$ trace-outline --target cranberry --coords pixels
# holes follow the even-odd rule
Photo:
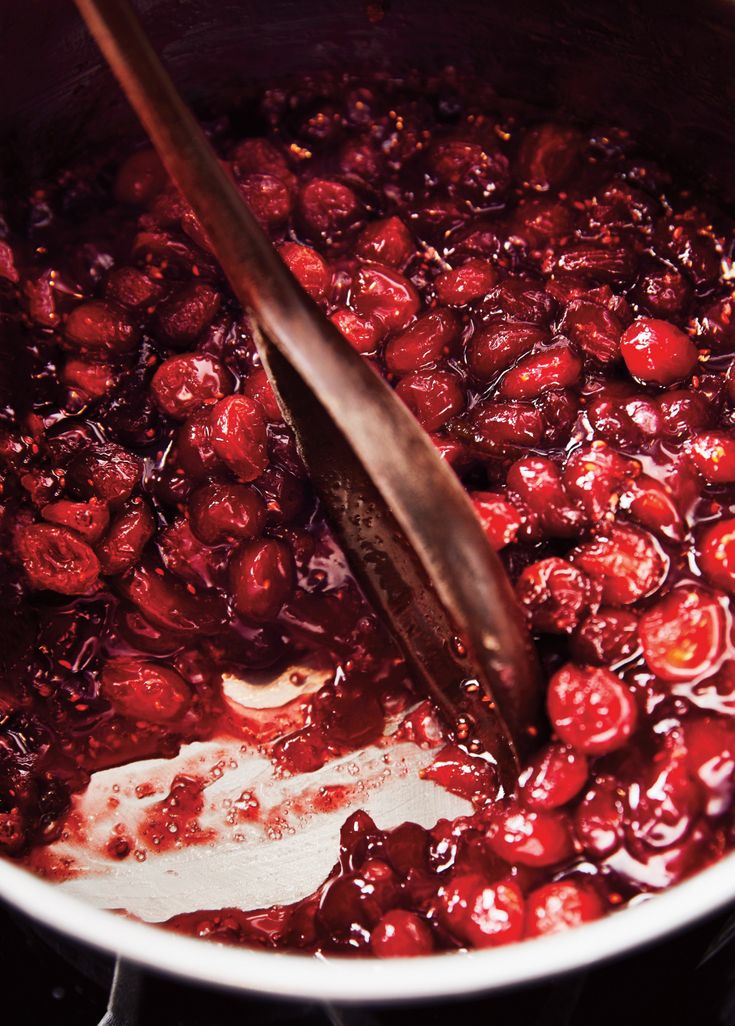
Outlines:
[[[543,810],[555,809],[568,803],[579,793],[586,783],[588,774],[588,764],[584,755],[567,746],[556,743],[550,743],[537,754],[521,776],[520,797],[524,805],[534,809]]]
[[[419,310],[420,302],[418,294],[412,284],[397,272],[386,266],[376,264],[362,266],[355,277],[352,302],[357,313],[368,319],[376,319],[382,323],[387,330],[399,331],[407,327]]]
[[[196,592],[191,586],[183,587],[171,576],[146,564],[142,564],[121,578],[117,586],[121,594],[136,606],[151,623],[162,630],[182,635],[209,634],[218,633],[226,623],[226,610],[219,596],[210,592]]]
[[[674,681],[690,679],[713,670],[722,656],[726,640],[726,625],[724,609],[717,600],[699,588],[678,587],[641,616],[639,631],[644,657],[652,672],[665,679]]]
[[[301,187],[298,199],[298,210],[300,219],[307,236],[315,241],[329,241],[333,240],[358,223],[362,215],[361,207],[355,192],[347,186],[338,182],[321,178],[314,178]]]
[[[543,423],[539,412],[526,404],[511,402],[489,402],[480,404],[473,409],[471,415],[472,441],[481,449],[494,456],[505,456],[511,454],[519,447],[532,447],[539,444],[543,435]]]
[[[687,446],[688,457],[698,472],[703,475],[708,482],[716,484],[732,483],[735,479],[735,439],[731,435],[720,432],[711,431],[696,435]]]
[[[519,324],[497,324],[477,330],[468,344],[467,361],[473,375],[480,381],[489,381],[522,357],[546,341],[547,337],[544,331],[530,325]]]
[[[149,277],[134,267],[122,267],[112,272],[108,277],[105,288],[106,296],[121,306],[134,310],[150,306],[157,301],[160,291],[159,286]]]
[[[265,505],[259,494],[253,488],[239,484],[213,484],[206,484],[195,491],[189,499],[189,514],[191,528],[196,537],[210,546],[229,539],[250,539],[259,534],[265,522]]]
[[[190,691],[183,679],[173,670],[161,664],[129,658],[109,661],[102,670],[102,692],[122,715],[154,723],[166,724],[179,719],[188,709],[191,699]]]
[[[234,604],[240,614],[257,621],[267,621],[275,618],[292,591],[294,580],[294,565],[292,553],[285,544],[274,539],[247,542],[235,556],[230,567],[231,582]]]
[[[97,545],[96,550],[102,573],[109,575],[122,572],[137,563],[146,545],[155,533],[155,522],[149,506],[140,497],[130,501],[115,517],[105,538]]]
[[[385,349],[384,358],[388,370],[395,374],[402,375],[434,365],[444,357],[450,354],[459,336],[460,327],[455,315],[449,309],[437,309],[424,315],[414,322],[409,328],[389,342]]]
[[[502,381],[499,394],[510,399],[530,399],[535,398],[548,389],[563,388],[573,385],[579,380],[582,370],[582,361],[569,345],[559,344],[525,357],[513,369],[509,370]]]
[[[580,667],[570,663],[557,672],[551,679],[547,699],[549,717],[556,732],[563,741],[582,753],[594,755],[606,754],[625,745],[636,728],[637,708],[631,692],[619,677],[602,667]]]
[[[576,547],[569,556],[572,562],[601,584],[603,601],[613,605],[628,605],[654,592],[662,583],[667,573],[668,562],[649,533],[631,526],[613,525],[605,529],[593,540]]]
[[[249,375],[245,384],[244,392],[247,397],[258,403],[268,423],[279,423],[283,421],[283,415],[274,390],[263,367],[257,367]]]
[[[77,495],[85,499],[95,499],[116,506],[128,499],[141,480],[143,467],[140,459],[114,443],[92,445],[82,450],[73,460],[69,468],[67,480]]]
[[[576,835],[587,852],[598,857],[605,857],[619,848],[622,841],[623,809],[623,791],[617,780],[611,777],[604,777],[597,780],[575,811],[574,823]]]
[[[527,132],[521,144],[518,157],[518,170],[521,178],[533,188],[539,190],[558,189],[569,178],[579,161],[582,138],[579,132],[572,127],[549,123],[544,123]]]
[[[375,695],[371,693],[366,681],[361,681],[359,675],[353,672],[345,679],[344,674],[338,673],[333,684],[324,686],[312,699],[311,714],[312,718],[329,742],[350,748],[367,745],[381,736],[385,724],[382,708]]]
[[[313,249],[307,246],[292,242],[285,242],[279,248],[279,254],[301,286],[315,301],[320,301],[326,298],[331,279],[329,268],[323,258]]]
[[[374,353],[380,340],[383,336],[384,330],[380,323],[360,315],[345,307],[336,309],[331,315],[330,319],[348,341],[359,353],[366,355]]]
[[[600,918],[604,912],[603,905],[598,895],[591,887],[568,880],[548,884],[532,892],[527,898],[526,917],[526,935],[532,937],[557,933]]]
[[[639,471],[639,465],[601,442],[596,442],[589,446],[582,446],[574,450],[568,457],[563,473],[563,482],[566,493],[581,506],[591,519],[597,521],[609,511],[614,510],[620,493]]]
[[[372,930],[370,940],[372,952],[379,957],[411,957],[431,954],[434,946],[431,931],[426,922],[414,913],[400,909],[396,909],[386,913]]]
[[[574,226],[574,218],[572,212],[564,202],[548,200],[544,198],[532,197],[521,201],[514,214],[512,222],[513,234],[531,248],[541,247],[555,240],[565,241],[571,234]]]
[[[487,832],[488,842],[493,851],[508,862],[535,867],[554,865],[567,860],[573,853],[573,843],[568,822],[565,816],[557,811],[525,810],[515,800],[493,810]]]
[[[416,247],[411,235],[405,224],[397,217],[394,216],[368,224],[361,232],[356,245],[356,253],[361,259],[375,261],[401,270],[415,253]]]
[[[450,306],[463,306],[488,294],[497,282],[498,276],[492,265],[484,259],[470,259],[457,268],[442,272],[434,281],[437,297],[442,304]]]
[[[627,490],[621,498],[621,504],[639,524],[666,538],[676,541],[681,541],[685,532],[684,524],[671,491],[667,486],[646,475],[642,475],[631,482]]]
[[[526,611],[535,631],[557,634],[571,633],[596,603],[596,589],[588,576],[565,560],[557,557],[551,557],[524,568],[516,585],[516,593],[521,604]]]
[[[160,159],[153,149],[143,149],[129,156],[118,171],[115,183],[115,196],[119,201],[133,205],[145,205],[164,188],[168,180],[166,172]]]
[[[685,214],[678,218],[672,218],[659,227],[659,237],[668,252],[678,263],[696,286],[704,286],[711,283],[717,278],[720,268],[720,259],[714,240]]]
[[[355,873],[340,877],[328,883],[322,894],[318,915],[321,925],[330,931],[340,933],[349,931],[353,924],[370,928],[376,926],[384,914],[396,901],[398,885],[391,868],[379,860],[369,860]]]
[[[494,795],[497,789],[497,781],[494,769],[490,764],[480,757],[475,757],[466,753],[456,745],[448,745],[441,750],[427,769],[421,771],[422,777],[433,781],[450,792],[470,800],[477,801],[485,800]]]
[[[716,523],[703,533],[698,548],[698,564],[703,574],[710,583],[731,592],[735,592],[735,518],[729,518]]]
[[[710,304],[699,319],[700,328],[704,336],[705,344],[717,352],[731,353],[735,348],[735,305],[731,296],[727,296]]]
[[[77,360],[69,358],[66,362],[61,373],[62,380],[66,386],[81,393],[91,399],[98,399],[104,396],[112,389],[114,382],[114,374],[110,364]]]
[[[584,663],[611,666],[628,659],[638,651],[638,617],[630,611],[604,608],[588,616],[572,636],[571,650],[575,660]]]
[[[699,788],[689,775],[683,751],[669,752],[664,749],[648,768],[642,780],[635,780],[629,789],[628,808],[626,818],[626,845],[632,850],[647,855],[646,849],[667,849],[680,843],[690,831],[701,811],[701,796]]]
[[[719,718],[705,717],[685,722],[684,727],[687,765],[690,773],[704,790],[709,798],[707,809],[708,815],[721,815],[731,805],[735,786],[735,730],[732,723]]]
[[[222,397],[232,390],[232,383],[226,368],[215,358],[205,354],[193,353],[171,357],[164,361],[157,370],[151,382],[151,389],[158,405],[165,413],[177,419],[185,419],[205,402]]]
[[[651,269],[637,284],[636,292],[640,302],[649,314],[666,320],[680,316],[690,301],[691,289],[682,274],[666,266]]]
[[[439,916],[444,925],[460,942],[479,948],[491,947],[520,940],[523,932],[524,904],[522,893],[516,884],[511,881],[501,881],[495,884],[488,884],[479,873],[456,876],[439,890]]]
[[[79,595],[90,591],[97,582],[99,567],[97,558],[89,545],[73,532],[63,527],[49,524],[29,524],[18,531],[16,538],[16,549],[32,588],[50,590],[69,595]]]
[[[522,278],[509,277],[499,282],[480,306],[483,318],[503,322],[507,321],[527,324],[542,328],[548,328],[555,312],[556,304],[551,294],[535,282]]]
[[[285,156],[281,150],[269,140],[262,138],[246,138],[237,144],[232,153],[231,160],[236,171],[241,175],[245,175],[257,173],[266,173],[280,178],[289,184],[292,178]]]
[[[636,269],[636,260],[631,250],[621,243],[616,246],[603,246],[593,243],[576,243],[563,248],[551,263],[550,268],[556,275],[565,276],[569,275],[578,276],[586,281],[615,285],[628,283],[634,278]]]
[[[697,431],[712,426],[712,412],[705,397],[699,393],[690,390],[682,391],[669,391],[658,399],[658,405],[661,412],[664,433],[670,438],[679,439],[686,437]]]
[[[65,338],[70,347],[95,356],[124,353],[128,352],[137,345],[138,335],[126,311],[110,302],[101,300],[93,300],[76,306],[68,315],[64,328]]]
[[[176,437],[177,446],[176,455],[183,471],[193,479],[199,480],[212,474],[223,467],[219,457],[215,451],[212,438],[212,422],[209,408],[205,407],[190,416],[180,429]]]
[[[611,363],[617,359],[620,353],[620,343],[623,326],[616,314],[602,305],[584,298],[572,300],[567,307],[560,328],[584,353],[603,364]]]
[[[541,457],[528,457],[516,461],[509,469],[507,477],[507,487],[521,497],[525,504],[537,517],[545,533],[551,536],[564,538],[577,536],[585,522],[584,514],[572,505],[560,477],[558,469],[551,460]]]
[[[489,152],[476,143],[460,139],[451,139],[435,144],[429,156],[430,170],[440,182],[456,190],[460,195],[477,203],[486,202],[505,191],[509,181],[509,171],[507,158],[498,151]]]
[[[242,177],[238,184],[240,190],[252,214],[261,225],[266,228],[281,225],[289,219],[292,207],[292,198],[287,184],[279,177],[264,173],[254,173]]]
[[[44,506],[41,511],[42,518],[51,523],[71,529],[82,536],[86,542],[92,544],[100,539],[107,529],[109,522],[109,512],[107,506],[97,500],[86,503],[61,500]]]
[[[428,866],[428,836],[427,831],[416,823],[404,822],[389,832],[385,840],[385,849],[391,865],[402,876],[407,876],[414,870],[424,871]]]
[[[449,371],[431,370],[411,374],[404,378],[396,388],[396,392],[427,431],[436,431],[465,407],[465,396],[461,380],[456,374]]]
[[[621,341],[621,352],[629,372],[643,382],[664,385],[669,385],[689,375],[697,366],[698,352],[690,338],[673,325],[665,321],[648,318],[638,318],[623,334]]]
[[[203,283],[195,283],[176,293],[157,309],[157,327],[165,342],[171,346],[183,348],[191,346],[210,323],[220,306],[220,295],[210,286]]]
[[[519,510],[500,494],[488,492],[473,492],[471,498],[475,509],[481,521],[485,532],[493,548],[498,550],[511,543],[517,539],[519,530],[523,523],[523,516]]]
[[[265,470],[268,461],[266,427],[260,406],[246,396],[228,396],[216,403],[211,412],[211,444],[214,451],[242,481],[249,482],[255,479]]]

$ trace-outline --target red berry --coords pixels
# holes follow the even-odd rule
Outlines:
[[[362,213],[360,204],[354,191],[347,186],[335,181],[319,178],[314,178],[301,187],[298,200],[298,209],[300,218],[307,235],[316,241],[332,241],[359,222]]]
[[[155,533],[155,522],[149,506],[140,497],[130,501],[115,517],[106,536],[98,545],[96,549],[102,572],[107,575],[119,573],[134,565],[139,560],[145,546]]]
[[[618,453],[601,441],[575,449],[568,457],[563,472],[563,481],[566,492],[573,500],[581,505],[589,517],[596,521],[615,508],[620,494],[627,486],[629,481],[640,472],[640,464]]]
[[[690,773],[708,795],[707,815],[721,815],[731,805],[735,788],[735,726],[730,718],[714,717],[704,717],[684,722],[684,730],[687,765]]]
[[[490,543],[496,551],[516,540],[519,530],[523,523],[523,514],[503,496],[499,494],[488,492],[473,492],[470,496]]]
[[[477,405],[471,412],[471,440],[480,449],[494,456],[504,456],[511,455],[519,448],[534,447],[542,441],[544,428],[543,421],[539,412],[531,406],[517,402],[485,402]]]
[[[160,293],[159,286],[149,277],[134,267],[122,267],[110,273],[106,282],[105,289],[106,296],[123,307],[135,310],[155,303]]]
[[[629,526],[614,524],[606,528],[593,540],[579,546],[570,553],[570,560],[601,585],[603,602],[613,605],[627,605],[653,593],[664,581],[668,568],[668,561],[648,532]]]
[[[488,844],[494,852],[509,863],[535,867],[555,865],[568,859],[574,852],[573,843],[567,818],[561,813],[556,811],[525,810],[516,801],[512,801],[493,810],[487,832]]]
[[[472,374],[480,381],[489,381],[505,370],[523,356],[547,340],[547,333],[529,324],[509,324],[496,324],[477,330],[470,340],[467,352],[467,361]]]
[[[360,353],[365,355],[374,353],[380,340],[383,336],[384,329],[381,323],[361,316],[348,308],[343,307],[337,309],[330,315],[330,319],[353,347]]]
[[[385,349],[384,360],[389,371],[395,374],[403,375],[434,365],[444,357],[450,354],[459,336],[460,326],[456,317],[449,309],[437,309],[423,315],[405,331],[390,341]]]
[[[381,736],[385,726],[385,717],[380,703],[376,695],[372,693],[367,682],[361,680],[358,674],[353,671],[346,678],[338,673],[333,683],[324,686],[314,695],[311,705],[311,719],[321,731],[329,744],[350,748],[355,748],[369,744]]]
[[[596,892],[589,886],[569,880],[564,880],[548,884],[532,892],[527,898],[526,919],[526,935],[530,937],[548,935],[566,930],[600,918],[604,913],[603,904]]]
[[[607,245],[583,242],[570,245],[562,249],[550,262],[548,269],[558,276],[578,276],[587,282],[615,285],[625,285],[635,277],[637,261],[632,251],[623,244]]]
[[[533,759],[519,779],[521,785],[519,794],[523,804],[533,809],[548,810],[557,808],[568,803],[581,791],[587,781],[588,771],[588,764],[585,756],[571,748],[557,743],[549,743]]]
[[[271,384],[266,371],[263,367],[257,367],[249,374],[245,383],[244,395],[258,403],[269,423],[279,423],[283,421],[283,415],[274,390]]]
[[[373,222],[362,230],[356,244],[356,253],[361,259],[375,261],[401,270],[416,251],[416,245],[408,229],[398,217],[394,216]]]
[[[559,188],[569,177],[579,161],[582,142],[582,137],[575,128],[551,123],[544,123],[528,131],[522,141],[518,157],[518,171],[522,179],[535,189],[544,191]]]
[[[726,642],[726,620],[723,606],[714,597],[696,587],[678,587],[642,615],[639,626],[639,633],[645,659],[652,672],[666,680],[688,680],[713,671],[723,654]]]
[[[268,228],[280,225],[289,220],[292,207],[292,197],[287,184],[279,177],[265,173],[254,173],[242,177],[238,184],[240,190],[252,214],[263,227]]]
[[[231,155],[231,161],[236,171],[241,175],[245,175],[257,173],[266,173],[280,178],[289,183],[293,177],[288,167],[285,155],[275,144],[265,138],[246,138],[237,144]]]
[[[354,280],[352,302],[357,313],[369,319],[375,318],[381,322],[387,330],[399,331],[407,327],[420,308],[420,299],[413,285],[403,276],[391,268],[376,264],[361,266]]]
[[[189,514],[191,529],[197,538],[209,546],[228,540],[253,538],[261,532],[265,521],[265,505],[259,494],[248,485],[210,483],[198,488],[189,499]]]
[[[205,402],[219,398],[232,390],[232,381],[225,367],[215,358],[203,353],[191,353],[171,357],[163,362],[156,371],[151,383],[151,389],[158,405],[164,412],[177,419],[185,419]]]
[[[709,483],[720,484],[731,483],[735,481],[735,439],[732,435],[721,432],[711,431],[699,434],[693,438],[687,446],[688,457],[694,466],[705,478]]]
[[[372,931],[370,939],[372,953],[379,957],[411,957],[431,954],[434,946],[431,931],[427,923],[414,913],[400,909],[395,909],[385,914]]]
[[[583,513],[572,505],[561,480],[558,468],[551,460],[541,457],[526,457],[515,462],[508,471],[507,480],[508,488],[519,495],[527,507],[537,516],[545,534],[555,537],[574,537],[579,534],[585,519]]]
[[[139,608],[141,612],[152,624],[162,630],[181,635],[215,634],[220,632],[227,621],[227,613],[220,596],[212,592],[195,592],[193,588],[183,586],[171,576],[146,564],[142,564],[120,579],[116,586],[122,595]]]
[[[70,465],[67,477],[67,482],[79,496],[85,499],[95,498],[112,506],[118,505],[126,500],[137,486],[142,478],[143,465],[141,460],[120,446],[113,443],[91,445],[79,452]]]
[[[435,144],[430,153],[429,160],[431,171],[441,183],[455,190],[462,196],[474,202],[487,202],[504,191],[509,184],[509,172],[508,161],[504,154],[493,148],[486,149],[476,143],[463,139],[448,139]]]
[[[164,188],[168,180],[165,168],[154,149],[143,149],[129,156],[119,169],[115,183],[115,196],[121,202],[133,205],[145,205]]]
[[[234,604],[240,614],[257,621],[267,621],[275,618],[293,589],[295,573],[293,555],[287,545],[275,539],[247,542],[235,556],[230,566],[230,577]]]
[[[735,518],[727,518],[716,523],[703,533],[698,548],[698,564],[706,579],[712,584],[731,592],[735,592]]]
[[[249,482],[261,475],[268,464],[266,425],[260,406],[246,396],[228,396],[220,401],[211,409],[211,443],[214,451],[242,481]]]
[[[598,590],[587,575],[561,558],[551,557],[524,568],[517,582],[516,593],[521,605],[529,615],[532,627],[536,631],[557,634],[570,633],[596,604]]]
[[[285,242],[278,249],[279,254],[305,291],[317,302],[326,298],[331,279],[331,275],[327,264],[317,251],[307,246],[292,242]]]
[[[181,718],[188,709],[191,699],[190,690],[178,673],[164,665],[132,658],[123,658],[110,661],[103,668],[101,677],[102,693],[122,715],[154,723],[166,724]]]
[[[438,299],[442,304],[452,306],[463,306],[488,294],[497,282],[497,272],[488,261],[480,259],[470,259],[457,268],[451,269],[437,276],[434,283]]]
[[[639,524],[666,538],[680,542],[685,532],[685,526],[671,491],[666,485],[646,475],[641,475],[631,483],[621,498],[621,504]]]
[[[181,468],[191,478],[198,480],[224,468],[214,448],[212,438],[212,430],[211,407],[204,407],[190,416],[179,430],[176,440],[177,445],[176,456]]]
[[[93,543],[100,539],[105,532],[109,523],[109,512],[106,505],[98,501],[93,501],[86,503],[61,500],[42,507],[41,514],[44,520],[73,530],[82,536],[86,542]]]
[[[561,325],[561,330],[571,341],[588,355],[601,363],[610,363],[616,360],[620,352],[620,342],[623,326],[617,315],[602,305],[584,298],[571,300],[567,307]]]
[[[99,399],[110,391],[114,383],[114,373],[110,364],[84,361],[71,358],[66,361],[60,377],[66,386],[82,393],[91,399]]]
[[[527,356],[522,360],[504,376],[498,394],[511,399],[534,399],[546,390],[569,387],[577,383],[582,371],[582,360],[568,345],[556,345]]]
[[[465,395],[461,380],[454,372],[441,370],[418,371],[402,379],[396,389],[396,393],[414,414],[426,431],[436,431],[465,407]]]
[[[497,779],[494,767],[480,756],[472,756],[456,745],[448,745],[439,752],[429,767],[421,771],[421,777],[433,781],[450,792],[472,801],[482,801],[494,796],[497,790]]]
[[[647,318],[639,318],[623,333],[621,341],[621,352],[629,372],[640,381],[662,385],[669,385],[688,376],[697,366],[698,352],[690,338],[673,325],[665,321]]]
[[[446,928],[462,943],[479,948],[491,947],[520,940],[523,932],[524,904],[522,893],[516,884],[511,881],[502,881],[490,885],[479,873],[456,876],[439,890],[439,916]]]
[[[623,789],[614,777],[603,777],[596,780],[594,786],[586,795],[575,811],[574,824],[577,836],[586,851],[596,857],[603,858],[619,848],[622,841],[623,813]]]
[[[126,311],[112,303],[101,300],[93,300],[76,306],[68,315],[64,328],[65,339],[71,347],[94,356],[125,353],[137,346],[138,334],[130,320]]]
[[[637,718],[637,707],[632,694],[620,678],[604,668],[582,667],[569,663],[551,677],[547,698],[547,705],[549,717],[556,732],[563,741],[582,753],[593,755],[605,754],[623,746],[635,730]]]
[[[157,309],[157,327],[165,342],[172,346],[184,348],[192,345],[210,323],[220,306],[220,295],[210,286],[203,283],[194,283],[176,293]]]
[[[73,532],[62,527],[48,524],[29,524],[18,531],[16,538],[16,549],[31,586],[36,589],[46,589],[68,595],[77,595],[87,593],[97,582],[99,567],[97,558],[89,545]]]
[[[639,649],[638,632],[638,617],[628,610],[602,609],[586,618],[571,639],[571,650],[576,662],[610,666],[628,659]]]

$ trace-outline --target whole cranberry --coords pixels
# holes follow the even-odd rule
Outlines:
[[[524,568],[516,585],[518,600],[527,613],[533,629],[537,631],[556,634],[571,633],[596,604],[597,590],[588,576],[565,560],[557,557],[551,557]]]
[[[591,886],[567,880],[548,884],[532,892],[527,898],[526,915],[526,936],[530,937],[547,935],[560,932],[600,918],[604,913],[603,903]]]
[[[663,432],[667,437],[678,440],[686,437],[698,431],[712,426],[714,412],[703,393],[687,389],[666,392],[658,398],[658,405],[661,413]]]
[[[340,307],[330,315],[330,319],[351,345],[361,354],[366,355],[374,353],[380,340],[384,333],[384,328],[381,322],[360,315],[346,307]]]
[[[729,295],[712,303],[698,319],[701,331],[704,336],[704,344],[718,353],[729,353],[735,350],[735,303]]]
[[[361,869],[351,874],[339,877],[329,882],[323,890],[317,915],[321,925],[331,932],[348,932],[353,925],[372,928],[380,921],[384,913],[394,906],[398,896],[398,881],[389,866],[377,859],[365,861]]]
[[[356,253],[361,259],[375,261],[401,270],[416,252],[416,245],[407,227],[397,216],[372,222],[363,229],[358,238],[356,245]]]
[[[116,198],[121,202],[135,205],[144,206],[167,185],[168,177],[166,171],[157,153],[151,147],[138,151],[129,156],[118,170],[114,188]]]
[[[198,488],[190,497],[188,506],[191,529],[196,537],[209,546],[231,539],[249,539],[258,535],[263,527],[265,519],[265,504],[257,491],[247,485],[210,483]]]
[[[78,535],[66,528],[50,524],[29,524],[18,530],[15,541],[16,549],[31,586],[36,589],[46,589],[68,595],[80,595],[90,591],[97,582],[100,567],[96,556],[88,544]]]
[[[289,547],[275,538],[247,542],[237,553],[230,564],[230,578],[234,605],[238,612],[252,620],[267,621],[275,618],[293,589],[295,572],[293,556]]]
[[[347,186],[336,181],[322,178],[313,178],[301,187],[298,198],[298,213],[301,224],[308,238],[313,240],[331,242],[337,239],[345,232],[358,224],[362,216],[362,208],[355,192]]]
[[[154,723],[166,724],[181,718],[188,709],[191,701],[191,692],[182,678],[172,669],[160,663],[149,662],[134,658],[121,658],[106,662],[101,675],[102,693],[122,715]]]
[[[514,367],[508,371],[502,380],[498,394],[509,399],[534,399],[547,390],[565,388],[575,385],[581,376],[583,364],[581,359],[569,344],[559,343],[526,356]]]
[[[355,311],[364,317],[380,321],[387,330],[399,331],[407,327],[420,308],[420,298],[411,282],[396,271],[383,265],[374,264],[361,266],[354,279],[352,301]]]
[[[696,587],[678,587],[642,615],[639,626],[639,633],[644,656],[649,667],[657,676],[674,681],[691,679],[714,670],[721,658],[726,644],[726,623],[725,612],[720,602],[711,595]]]
[[[67,345],[71,348],[93,356],[117,355],[129,352],[138,344],[138,333],[125,310],[115,304],[105,300],[92,300],[76,306],[69,314],[64,325],[64,335]]]
[[[221,362],[214,357],[201,353],[191,353],[171,357],[163,362],[157,370],[151,382],[151,389],[157,403],[161,410],[174,418],[184,420],[200,406],[208,401],[220,398],[232,390],[232,378]]]
[[[310,247],[293,242],[284,242],[278,249],[279,254],[301,286],[314,300],[318,302],[326,298],[331,279],[331,275],[327,264],[317,251]]]
[[[497,493],[487,492],[471,492],[470,497],[490,543],[496,551],[511,543],[517,539],[519,531],[524,521],[523,513],[504,496]]]
[[[432,933],[426,922],[413,912],[400,909],[395,909],[385,914],[371,932],[370,942],[373,954],[379,957],[411,957],[431,954],[434,947]]]
[[[82,394],[90,399],[98,399],[110,392],[114,384],[114,373],[111,365],[107,363],[91,362],[68,358],[61,372],[61,380],[69,389]]]
[[[402,379],[396,389],[396,393],[414,414],[426,431],[436,431],[465,408],[465,395],[461,380],[458,375],[450,371],[441,370],[417,371]]]
[[[588,776],[588,764],[584,755],[567,746],[555,742],[547,745],[534,757],[519,779],[520,787],[519,796],[524,805],[533,809],[548,810],[563,806],[573,799],[584,787]]]
[[[716,523],[704,531],[699,542],[697,562],[706,579],[712,584],[731,592],[735,592],[735,518],[727,518]]]
[[[568,820],[560,811],[525,810],[514,800],[493,809],[487,831],[487,839],[492,850],[510,864],[538,867],[553,865],[565,861],[573,854],[574,848]]]
[[[472,442],[480,449],[494,456],[511,456],[519,448],[536,446],[541,442],[543,435],[543,423],[540,413],[529,405],[518,402],[485,402],[477,405],[471,412],[470,430]]]
[[[246,138],[236,145],[230,157],[236,172],[241,176],[258,173],[266,173],[280,178],[285,182],[290,183],[292,176],[285,156],[276,144],[264,138]]]
[[[138,497],[130,500],[114,518],[104,539],[97,545],[96,550],[102,573],[106,575],[120,573],[132,566],[139,560],[146,545],[155,534],[155,522],[152,511],[145,501]]]
[[[266,425],[260,406],[247,397],[236,395],[223,398],[213,406],[210,413],[211,431],[211,444],[215,453],[242,481],[250,482],[262,474],[268,463]]]
[[[89,446],[81,450],[71,462],[67,475],[67,483],[78,496],[87,500],[95,498],[114,507],[128,499],[141,480],[143,468],[142,461],[122,447],[113,443],[102,443]]]
[[[637,707],[631,692],[619,677],[602,667],[582,667],[569,663],[551,677],[547,698],[548,714],[555,731],[564,742],[584,754],[599,755],[613,751],[625,745],[635,729],[637,721]]]
[[[665,321],[648,318],[638,318],[623,334],[621,340],[621,352],[627,368],[632,375],[643,382],[664,385],[670,385],[688,376],[698,364],[698,351],[690,338],[673,325]]]
[[[469,342],[467,353],[467,362],[474,377],[483,382],[489,381],[513,364],[521,357],[542,345],[547,339],[546,333],[538,328],[530,325],[508,323],[510,324],[495,324],[476,330]]]
[[[596,780],[592,788],[577,807],[574,814],[575,832],[585,851],[598,858],[603,858],[618,849],[622,843],[623,827],[623,799],[624,789],[615,777],[601,777]]]
[[[720,815],[731,806],[735,789],[735,733],[731,719],[717,716],[698,718],[684,722],[684,733],[688,771],[704,791],[708,798],[706,810],[708,815]]]
[[[420,317],[407,329],[388,343],[384,353],[384,361],[389,371],[395,374],[403,375],[432,366],[450,353],[458,339],[460,331],[460,325],[455,314],[451,310],[439,308]]]
[[[211,407],[204,407],[191,415],[181,427],[176,435],[176,450],[172,457],[190,479],[199,480],[225,468],[214,448],[212,437]]]
[[[158,307],[156,318],[158,332],[166,343],[177,348],[185,348],[191,346],[210,323],[219,309],[221,300],[220,294],[207,284],[195,283],[181,289]]]
[[[524,902],[521,891],[513,881],[504,881],[491,885],[480,874],[467,874],[454,877],[439,890],[439,916],[442,923],[460,942],[478,948],[491,947],[520,940],[523,932]]]
[[[83,537],[86,542],[92,544],[100,539],[105,532],[109,524],[109,510],[105,504],[95,499],[87,503],[59,500],[42,507],[41,514],[44,520],[57,525],[70,528]]]
[[[696,469],[709,482],[715,484],[725,484],[735,482],[735,438],[732,434],[718,431],[711,431],[697,434],[687,443],[686,451],[689,459]]]
[[[685,532],[685,526],[673,493],[666,485],[647,475],[641,475],[631,482],[625,494],[621,498],[621,503],[638,523],[662,537],[681,542]]]
[[[570,554],[570,561],[601,584],[603,602],[613,605],[628,605],[654,592],[662,583],[668,570],[668,560],[650,534],[640,529],[619,524],[614,524],[603,529],[594,539],[575,548]]]
[[[628,659],[639,649],[638,634],[638,618],[632,611],[603,608],[587,617],[574,633],[571,640],[571,651],[574,658],[581,663],[610,666]]]
[[[568,457],[563,472],[563,485],[568,496],[582,507],[590,519],[597,521],[610,511],[615,509],[620,494],[640,471],[640,464],[617,452],[603,442],[597,441],[589,445],[583,445],[573,450]]]
[[[434,281],[434,285],[438,299],[443,304],[449,306],[463,306],[488,294],[497,282],[498,276],[492,264],[485,260],[475,258],[467,261],[458,267],[441,273]]]

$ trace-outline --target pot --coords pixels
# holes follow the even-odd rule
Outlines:
[[[542,0],[527,0],[522,6],[476,0],[391,0],[388,4],[321,0],[305,5],[293,0],[140,0],[139,10],[155,44],[188,98],[195,103],[225,97],[237,84],[322,67],[437,67],[449,63],[479,70],[501,93],[565,109],[578,116],[622,125],[730,202],[735,199],[735,149],[731,143],[735,112],[735,90],[730,73],[735,46],[735,4],[716,1],[695,5],[683,2],[576,0],[550,6]],[[342,1001],[387,1001],[467,994],[526,983],[594,963],[655,940],[735,899],[735,855],[678,886],[602,920],[563,934],[490,950],[401,961],[319,960],[309,957],[221,947],[173,934],[87,906],[7,861],[0,861],[0,895],[36,919],[74,938],[141,964],[203,982],[274,995]],[[86,146],[140,133],[71,4],[48,4],[40,0],[6,0],[0,15],[0,62],[4,110],[0,118],[2,186],[4,190],[43,174],[58,161],[73,158]]]

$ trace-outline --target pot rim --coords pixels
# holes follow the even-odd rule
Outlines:
[[[596,921],[563,933],[484,950],[448,953],[410,959],[326,958],[225,946],[181,935],[96,908],[78,898],[66,894],[26,870],[0,858],[0,893],[9,903],[45,925],[84,943],[138,964],[190,980],[246,992],[296,999],[372,1003],[459,996],[529,983],[616,957],[686,926],[735,899],[735,852],[689,879]]]

